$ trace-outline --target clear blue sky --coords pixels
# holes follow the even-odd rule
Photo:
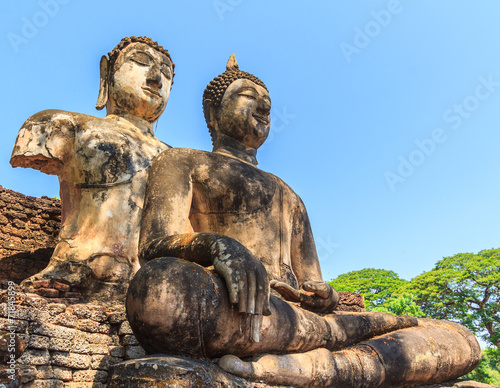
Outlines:
[[[201,97],[207,82],[224,70],[229,54],[235,53],[241,69],[258,75],[268,86],[273,103],[271,139],[258,151],[259,167],[283,178],[304,200],[311,220],[326,281],[348,271],[371,267],[393,270],[406,280],[430,269],[441,257],[500,246],[500,30],[498,1],[339,1],[243,0],[169,1],[25,0],[2,3],[0,48],[4,58],[1,62],[3,137],[0,147],[0,185],[31,196],[58,195],[58,179],[30,169],[10,168],[9,159],[18,129],[29,116],[43,109],[60,109],[104,117],[104,112],[95,111],[99,80],[98,67],[100,56],[110,51],[124,35],[148,35],[167,48],[176,64],[175,81],[167,108],[156,129],[156,136],[172,146],[212,150],[201,107]]]

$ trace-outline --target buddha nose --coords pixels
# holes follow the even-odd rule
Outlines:
[[[161,74],[159,65],[155,64],[153,64],[149,70],[146,77],[146,82],[149,86],[153,86],[159,89],[163,86],[162,85]]]
[[[271,106],[269,102],[265,100],[261,100],[257,108],[257,112],[262,115],[267,116],[269,116],[270,112]]]

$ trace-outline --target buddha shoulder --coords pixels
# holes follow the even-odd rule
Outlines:
[[[68,129],[79,127],[85,124],[97,123],[102,123],[106,120],[92,116],[79,113],[53,109],[49,109],[38,112],[28,118],[21,128],[29,128],[33,126],[53,126]]]
[[[83,119],[81,114],[59,110],[45,110],[35,114],[28,118],[22,126],[18,134],[13,150],[11,158],[11,164],[15,167],[26,167],[35,168],[49,174],[55,174],[59,173],[64,158],[68,148],[68,143],[72,143],[74,137],[75,129]]]
[[[187,167],[195,167],[196,165],[200,165],[200,163],[206,163],[210,158],[211,152],[187,148],[169,148],[164,151],[158,156],[156,158],[153,165],[153,169],[156,166],[161,167],[159,166],[170,165],[168,166],[177,165]]]

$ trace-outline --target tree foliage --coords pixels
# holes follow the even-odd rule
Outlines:
[[[415,295],[422,310],[427,316],[437,319],[445,319],[457,321],[495,347],[500,348],[500,249],[482,250],[479,254],[463,253],[441,259],[431,271],[423,273],[411,281],[410,290]]]
[[[347,292],[354,292],[363,295],[365,299],[366,310],[371,311],[375,308],[384,306],[389,300],[397,298],[409,283],[407,280],[400,278],[395,272],[387,270],[369,268],[356,271],[352,271],[345,274],[340,275],[329,283],[338,291]]]
[[[415,297],[411,294],[405,291],[403,294],[394,299],[389,299],[381,305],[372,309],[374,310],[371,311],[386,312],[399,316],[409,316],[420,317],[425,316],[415,301]]]
[[[451,320],[459,322],[492,346],[484,350],[481,362],[477,368],[465,377],[500,387],[500,249],[481,250],[478,254],[462,253],[438,261],[433,269],[420,275],[408,282],[392,271],[376,269],[366,269],[350,272],[339,276],[329,283],[339,291],[359,293],[364,296],[367,310],[389,312],[396,315],[426,316],[430,318]]]
[[[496,386],[500,386],[500,350],[496,349],[489,348],[482,350],[482,356],[479,366],[471,372],[464,377],[471,380],[478,381]]]

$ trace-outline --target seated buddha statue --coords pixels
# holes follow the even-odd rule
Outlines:
[[[59,110],[47,110],[36,113],[25,122],[19,132],[11,157],[11,166],[37,169],[45,173],[57,175],[59,179],[62,214],[62,223],[56,247],[47,267],[41,272],[25,280],[22,285],[29,289],[41,281],[51,286],[60,282],[88,299],[100,299],[114,303],[118,300],[124,301],[129,280],[139,268],[138,253],[139,232],[148,171],[154,157],[169,147],[154,136],[153,126],[165,109],[169,97],[174,74],[174,65],[167,50],[149,38],[132,36],[123,39],[108,55],[101,58],[100,69],[100,89],[96,109],[106,108],[106,118]]]
[[[471,371],[479,363],[480,349],[474,335],[456,323],[395,316],[385,313],[351,313],[335,311],[339,294],[323,278],[306,209],[300,198],[283,180],[257,167],[257,151],[269,135],[271,100],[267,88],[259,78],[240,70],[233,55],[225,71],[209,83],[203,95],[204,114],[213,142],[213,152],[179,148],[166,150],[155,159],[149,175],[140,236],[140,259],[142,266],[130,283],[126,302],[127,316],[136,337],[148,354],[170,354],[201,358],[217,359],[221,368],[234,375],[271,384],[307,386],[372,387],[432,383],[452,379]]]

